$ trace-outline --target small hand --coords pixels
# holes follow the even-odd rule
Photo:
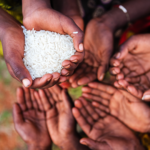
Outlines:
[[[45,113],[43,109],[39,100],[35,98],[33,89],[30,90],[26,88],[18,88],[17,91],[17,102],[13,107],[13,115],[15,127],[17,131],[19,134],[28,145],[28,148],[31,150],[39,149],[46,150],[51,149],[51,146],[52,142],[50,137],[48,131],[46,123]],[[44,137],[44,141],[43,139]]]
[[[110,62],[113,67],[110,70],[111,73],[115,75],[116,75],[116,79],[117,81],[113,84],[118,88],[123,88],[127,90],[134,95],[139,98],[142,98],[144,92],[150,88],[150,81],[149,83],[150,77],[150,64],[149,66],[150,58],[150,54],[149,50],[150,46],[149,43],[150,35],[148,34],[144,34],[142,35],[137,35],[132,37],[128,40],[122,45],[121,46],[118,53],[114,55]]]
[[[79,142],[79,136],[76,131],[76,126],[74,118],[71,111],[72,106],[71,102],[71,99],[63,88],[63,90],[58,86],[56,85],[48,89],[40,90],[39,91],[40,99],[44,108],[46,112],[46,116],[48,129],[54,143],[55,144],[61,149],[70,150],[70,149],[75,150],[77,149],[82,150],[87,149],[86,147],[82,146]]]
[[[75,101],[75,108],[73,108],[73,114],[78,123],[85,133],[87,134],[88,138],[84,138],[80,140],[80,144],[87,145],[90,149],[95,150],[119,150],[134,149],[143,150],[142,145],[141,147],[140,143],[132,131],[123,124],[113,117],[104,112],[100,109],[93,107],[89,101],[87,101],[82,97],[79,98],[79,99]]]
[[[92,64],[91,65],[98,68],[97,77],[98,80],[102,80],[104,76],[104,75],[108,68],[109,60],[111,56],[113,49],[113,33],[112,29],[103,22],[102,19],[100,19],[96,18],[96,19],[91,20],[88,24],[86,28],[85,34],[84,43],[85,50],[89,51],[94,57],[95,58]]]
[[[69,78],[69,82],[70,82],[72,87],[75,88],[81,85],[84,85],[90,82],[95,80],[97,77],[97,73],[98,67],[96,67],[98,63],[95,58],[92,52],[91,54],[90,51],[85,51],[85,56],[84,60],[78,67],[75,71],[73,75]]]
[[[95,82],[91,82],[93,83],[89,83],[87,87],[83,87],[82,89],[83,93],[82,96],[93,101],[92,104],[94,106],[114,116],[120,120],[129,127],[134,130],[140,132],[149,132],[150,130],[150,122],[148,118],[150,117],[150,108],[146,103],[127,92],[126,91],[117,89],[112,86],[101,83]]]

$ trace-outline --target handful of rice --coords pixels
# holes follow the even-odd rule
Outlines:
[[[42,77],[44,75],[48,73],[61,72],[62,66],[62,62],[65,60],[69,60],[70,58],[76,51],[73,44],[73,39],[68,35],[63,35],[53,32],[42,30],[38,31],[32,30],[26,30],[26,28],[25,27],[21,27],[23,28],[23,32],[25,36],[25,43],[24,56],[23,60],[24,64],[30,73],[33,80],[36,78]]]

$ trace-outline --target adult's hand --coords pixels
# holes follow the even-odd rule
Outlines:
[[[37,88],[35,87],[43,88],[47,88],[51,86],[52,86],[58,82],[61,82],[67,80],[67,77],[72,74],[75,69],[78,65],[78,64],[82,62],[84,56],[83,39],[83,33],[81,29],[76,25],[72,19],[52,9],[48,1],[40,1],[42,0],[35,1],[23,0],[23,23],[25,27],[29,30],[33,29],[38,30],[46,30],[56,32],[62,34],[66,34],[70,35],[73,39],[74,46],[77,52],[72,56],[71,56],[70,60],[65,60],[62,64],[63,68],[61,72],[61,77],[59,73],[52,74],[52,78],[44,78],[47,80],[43,80],[44,76],[43,78],[35,79],[33,83],[32,88]]]

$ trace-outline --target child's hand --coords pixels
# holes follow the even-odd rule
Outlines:
[[[139,98],[142,98],[144,92],[150,88],[150,81],[149,83],[150,77],[150,50],[149,52],[150,46],[149,42],[150,38],[150,34],[145,34],[141,35],[137,35],[132,37],[123,44],[121,46],[118,53],[116,53],[113,57],[110,62],[112,67],[110,70],[111,73],[115,75],[116,75],[116,82],[113,84],[118,88],[123,88],[134,95]]]
[[[75,71],[73,75],[69,78],[69,82],[70,82],[72,87],[75,88],[81,85],[84,85],[89,83],[90,82],[94,81],[97,77],[98,65],[98,61],[95,59],[94,54],[89,52],[90,51],[85,51],[85,55],[84,60],[78,67]]]
[[[124,150],[129,149],[144,150],[140,143],[132,131],[114,117],[109,115],[102,110],[97,108],[94,108],[89,101],[87,101],[82,97],[75,101],[75,108],[73,108],[73,114],[78,123],[84,132],[87,134],[88,138],[84,138],[79,141],[84,145],[87,145],[90,149],[95,150]]]
[[[19,134],[27,144],[29,150],[50,150],[52,142],[50,137],[48,131],[46,124],[46,120],[44,110],[39,100],[40,99],[35,99],[34,94],[34,90],[30,90],[26,88],[18,88],[17,91],[17,102],[13,107],[13,115],[15,127],[17,131]]]
[[[66,34],[70,35],[73,39],[74,46],[77,52],[72,56],[71,56],[70,60],[65,60],[62,64],[63,68],[61,72],[61,77],[58,73],[54,75],[50,78],[52,82],[47,82],[48,78],[47,76],[47,80],[43,80],[42,78],[36,79],[33,83],[32,88],[47,88],[52,86],[58,82],[62,82],[68,79],[68,76],[72,75],[75,69],[78,65],[78,64],[82,62],[84,56],[83,39],[83,33],[81,29],[75,24],[73,20],[66,16],[50,8],[50,6],[43,1],[39,3],[39,1],[35,2],[24,0],[23,3],[23,23],[25,27],[29,30],[33,29],[38,30],[46,30],[56,32],[62,34]]]
[[[130,94],[129,92],[122,90],[117,89],[112,86],[106,84],[95,82],[91,82],[93,83],[89,83],[87,87],[83,87],[82,90],[82,96],[93,101],[92,104],[95,107],[102,110],[107,113],[109,113],[114,116],[120,120],[129,127],[135,131],[144,133],[146,132],[150,132],[150,119],[149,121],[150,108],[147,104],[140,99]]]
[[[70,98],[64,89],[63,90],[58,86],[56,85],[48,89],[43,90],[39,90],[40,99],[42,102],[42,104],[46,112],[46,116],[48,129],[51,136],[52,140],[60,149],[71,150],[83,150],[87,149],[86,147],[82,146],[79,142],[79,137],[76,131],[76,125],[71,109],[72,107]]]

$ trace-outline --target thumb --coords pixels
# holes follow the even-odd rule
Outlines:
[[[62,21],[62,25],[64,32],[70,35],[73,39],[74,46],[77,51],[79,52],[83,52],[84,49],[83,44],[83,40],[84,34],[82,30],[78,27],[72,19],[68,18],[66,18],[66,21]]]
[[[98,142],[93,140],[89,138],[82,138],[80,141],[80,143],[87,146],[91,149],[94,150],[105,149],[109,150],[110,148],[108,144],[104,142]]]
[[[146,90],[148,91],[144,92],[142,99],[144,101],[150,101],[150,90]]]
[[[25,66],[21,57],[16,55],[12,57],[7,61],[5,62],[8,62],[7,65],[9,71],[12,76],[21,82],[22,82],[25,87],[30,87],[32,84],[32,80],[31,76],[29,72]]]
[[[137,41],[135,40],[134,36],[130,38],[124,43],[120,46],[119,52],[115,54],[115,58],[117,59],[121,59],[125,58],[128,53],[135,49],[137,45]]]
[[[16,130],[18,131],[20,128],[20,126],[23,122],[24,124],[24,121],[21,109],[18,103],[15,103],[13,106],[13,118]]]

